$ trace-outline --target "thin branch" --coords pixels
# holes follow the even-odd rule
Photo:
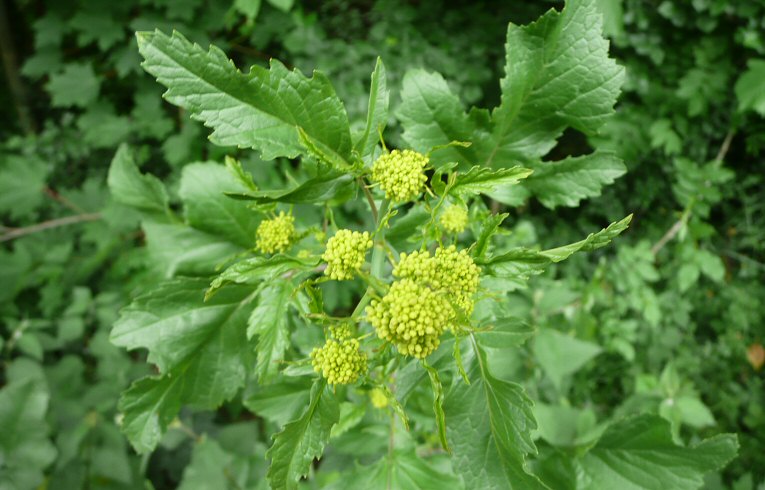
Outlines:
[[[66,207],[80,214],[84,214],[86,211],[78,206],[74,203],[69,200],[50,187],[44,186],[43,192],[51,198]]]
[[[100,213],[87,213],[85,214],[75,215],[43,222],[26,227],[13,229],[0,236],[0,242],[8,241],[30,234],[55,228],[66,226],[83,222],[94,221],[98,220],[102,217]]]
[[[374,221],[376,224],[378,221],[378,210],[373,197],[367,186],[365,181],[359,177],[357,180],[363,191],[365,195],[370,206]]]
[[[686,220],[682,218],[672,225],[656,244],[653,245],[651,249],[651,253],[655,256],[670,241],[677,235],[685,224]],[[683,217],[687,216],[684,212]]]
[[[729,151],[732,140],[735,135],[735,130],[731,129],[726,136],[714,160],[714,161],[719,162],[723,160]]]
[[[674,239],[686,224],[690,216],[690,212],[696,199],[693,199],[682,215],[680,219],[674,223],[660,239],[657,243],[652,246],[651,251],[655,257],[664,247],[667,243]],[[730,148],[733,138],[735,135],[735,129],[731,128],[724,139],[718,152],[714,159],[714,162],[722,162],[726,156]]]

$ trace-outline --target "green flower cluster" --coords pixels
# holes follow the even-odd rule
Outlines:
[[[445,296],[438,293],[409,279],[403,279],[394,282],[384,297],[379,300],[374,300],[366,308],[367,319],[374,327],[379,338],[393,343],[401,354],[424,359],[439,346],[441,335],[454,318],[454,311]]]
[[[440,224],[443,229],[449,233],[461,233],[466,227],[468,220],[468,213],[463,207],[455,205],[451,205],[440,215]]]
[[[256,246],[262,253],[269,253],[282,252],[288,249],[295,235],[294,216],[281,212],[278,216],[272,219],[262,221],[259,226],[256,233]]]
[[[350,338],[352,334],[351,325],[347,323],[340,323],[329,327],[330,332],[333,337],[338,340],[344,340]]]
[[[393,275],[398,278],[409,278],[424,286],[431,288],[432,290],[446,293],[449,302],[456,305],[468,316],[472,314],[474,306],[473,296],[478,289],[480,269],[475,263],[466,250],[457,251],[456,246],[452,245],[446,248],[438,247],[432,257],[428,251],[415,251],[410,254],[402,253],[399,262],[393,271]]]
[[[414,199],[421,193],[427,178],[423,170],[429,161],[428,157],[412,150],[395,150],[390,153],[379,157],[372,166],[372,180],[378,183],[385,192],[387,198],[395,202],[406,202]]]
[[[353,278],[355,273],[363,266],[367,251],[371,248],[373,243],[368,232],[358,232],[344,229],[338,231],[333,237],[328,240],[325,251],[321,258],[328,263],[324,273],[332,279],[339,280],[348,280]]]
[[[361,374],[365,373],[367,369],[367,357],[360,349],[359,341],[355,339],[336,340],[328,339],[322,348],[314,348],[311,354],[313,369],[322,374],[329,384],[350,384],[355,382]]]

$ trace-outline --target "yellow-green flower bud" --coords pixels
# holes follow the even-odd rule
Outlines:
[[[390,153],[379,157],[372,166],[372,180],[380,184],[388,199],[395,202],[406,202],[414,199],[420,194],[427,179],[424,170],[429,161],[428,157],[412,150],[395,150]]]
[[[401,355],[411,355],[418,358],[425,358],[438,347],[441,335],[453,319],[454,311],[445,297],[409,279],[403,279],[394,282],[384,297],[379,300],[373,300],[366,309],[367,320],[373,325],[379,338],[393,343]]]
[[[256,233],[256,247],[263,253],[270,253],[282,252],[288,249],[295,235],[294,216],[280,212],[279,216],[269,220],[265,220],[260,223]]]
[[[350,338],[352,333],[350,324],[346,323],[341,323],[339,324],[330,326],[329,329],[331,334],[335,339],[340,340],[344,340]]]
[[[473,296],[478,288],[480,269],[474,262],[466,250],[457,251],[456,247],[453,245],[446,248],[438,247],[432,257],[428,251],[415,251],[410,254],[402,253],[399,262],[393,270],[393,275],[398,278],[408,278],[435,291],[446,293],[449,301],[459,307],[467,317],[471,315],[474,307]]]
[[[313,368],[325,378],[330,385],[355,383],[360,375],[367,371],[367,357],[360,349],[359,341],[355,339],[350,339],[338,341],[329,339],[322,348],[314,348],[311,354]]]
[[[468,213],[463,207],[456,205],[451,205],[444,210],[440,217],[440,225],[447,233],[461,233],[466,227],[468,220]]]
[[[322,257],[328,264],[324,272],[329,277],[336,280],[348,280],[353,278],[355,274],[364,264],[367,251],[372,247],[372,241],[368,232],[358,232],[343,229],[338,231],[333,237],[328,240],[325,251]]]
[[[379,388],[375,388],[369,392],[369,396],[373,406],[379,409],[387,408],[389,402],[388,398],[383,390]]]

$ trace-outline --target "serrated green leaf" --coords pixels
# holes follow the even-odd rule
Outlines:
[[[501,255],[492,257],[487,260],[480,262],[487,267],[483,270],[488,274],[505,279],[512,280],[514,284],[517,288],[525,288],[527,282],[531,276],[539,274],[551,263],[550,259],[544,256],[538,251],[521,248],[517,248],[509,251]]]
[[[516,347],[522,344],[528,339],[533,336],[535,332],[535,327],[517,318],[500,318],[491,323],[487,330],[483,330],[473,333],[479,345],[485,348],[492,348],[499,349]]]
[[[624,69],[608,57],[608,41],[602,38],[602,18],[593,0],[569,1],[561,12],[550,10],[534,23],[520,27],[510,24],[507,31],[505,77],[501,80],[502,102],[490,115],[494,126],[485,164],[505,166],[509,162],[536,162],[554,147],[557,139],[566,127],[572,127],[588,135],[594,134],[611,115],[624,78]]]
[[[417,69],[408,71],[403,79],[401,94],[402,101],[397,114],[404,128],[403,138],[413,149],[425,154],[433,147],[447,145],[453,141],[472,141],[474,137],[474,125],[470,120],[457,96],[451,92],[446,82],[440,74]],[[455,146],[447,146],[432,154],[433,160],[440,164],[453,161],[474,165],[479,162],[473,147]]]
[[[386,72],[382,59],[378,57],[376,63],[375,68],[371,76],[370,93],[367,111],[367,117],[365,129],[359,136],[357,141],[355,142],[354,149],[360,156],[363,159],[372,154],[378,142],[380,133],[384,130],[388,116],[389,100],[390,94],[387,87]]]
[[[481,228],[479,235],[477,238],[475,246],[471,249],[473,257],[480,260],[484,258],[489,247],[491,238],[497,231],[502,223],[509,215],[508,213],[504,213],[500,214],[495,214],[491,215],[482,221]]]
[[[223,193],[227,191],[242,191],[243,187],[226,169],[223,165],[211,162],[188,164],[183,169],[179,194],[184,203],[185,216],[189,224],[195,228],[225,239],[241,247],[250,248],[254,246],[257,227],[261,217],[245,204],[228,198]]]
[[[245,393],[243,400],[244,405],[254,413],[281,426],[299,416],[309,402],[312,383],[305,377],[294,379],[287,378],[263,387],[253,383]]]
[[[245,251],[245,249],[227,240],[185,225],[177,224],[163,224],[144,221],[142,225],[146,237],[148,254],[151,265],[156,268],[162,277],[169,279],[177,275],[196,276],[208,276],[215,273],[219,265],[227,259]]]
[[[274,443],[265,455],[272,461],[266,476],[272,488],[292,490],[297,488],[297,483],[299,479],[307,474],[310,465],[313,460],[321,456],[329,438],[332,426],[339,421],[339,409],[338,402],[334,394],[327,388],[325,380],[317,380],[311,390],[311,401],[305,412],[300,418],[287,424],[281,432],[274,436]]]
[[[258,339],[256,344],[257,362],[255,371],[261,384],[269,382],[278,371],[278,362],[284,359],[284,354],[289,345],[288,310],[294,286],[287,280],[281,280],[267,286],[258,293],[257,305],[249,317],[247,329],[247,338],[251,339],[257,335]]]
[[[626,168],[621,160],[613,154],[598,152],[592,154],[576,157],[571,157],[555,162],[542,162],[534,164],[534,173],[524,182],[524,186],[531,191],[538,200],[547,207],[553,209],[558,206],[564,206],[573,207],[578,205],[582,199],[599,196],[603,187],[612,183],[626,172]]]
[[[279,202],[294,204],[313,204],[317,202],[325,202],[331,205],[341,204],[354,196],[356,189],[356,183],[352,176],[348,174],[327,173],[318,177],[310,179],[293,188],[284,190],[269,190],[250,192],[226,192],[227,196],[236,200],[254,201],[261,204]]]
[[[110,165],[107,182],[112,195],[116,201],[139,210],[151,213],[169,213],[167,192],[162,182],[152,175],[140,173],[127,145],[120,145]]]
[[[459,196],[464,199],[481,194],[488,194],[500,188],[513,185],[528,177],[532,174],[532,170],[518,166],[494,170],[489,168],[475,166],[464,173],[457,173],[453,185],[449,188],[448,193]]]
[[[431,458],[424,458],[420,456],[412,449],[396,449],[370,466],[358,466],[355,471],[330,485],[326,490],[356,490],[360,488],[367,490],[419,490],[435,488],[442,490],[458,490],[464,488],[459,479],[446,464],[439,464]]]
[[[540,481],[525,470],[525,456],[530,453],[536,454],[536,448],[531,438],[531,432],[536,426],[531,408],[532,403],[521,386],[495,378],[490,372],[486,356],[482,349],[478,348],[475,356],[477,360],[469,371],[470,385],[458,381],[448,392],[444,406],[447,419],[447,435],[452,448],[452,460],[456,472],[461,475],[467,489],[501,488],[506,489],[546,489]]]
[[[272,59],[270,69],[253,66],[248,74],[241,73],[221,50],[213,46],[206,52],[176,32],[168,36],[159,31],[137,33],[139,49],[145,60],[142,66],[168,88],[164,96],[167,100],[188,110],[192,116],[214,130],[210,138],[215,144],[252,148],[261,151],[264,159],[269,160],[279,157],[295,158],[305,151],[298,138],[297,126],[308,135],[331,150],[350,162],[351,143],[347,113],[328,80],[317,71],[310,80],[297,71],[289,71],[278,61]]]
[[[444,399],[444,390],[437,370],[423,361],[422,364],[427,373],[430,380],[434,399],[433,408],[442,448],[448,452],[450,451],[446,433],[446,420],[443,407]]]
[[[612,223],[606,228],[596,233],[592,233],[585,239],[575,243],[553,249],[539,251],[522,248],[513,249],[503,254],[476,262],[485,267],[485,271],[491,275],[510,281],[510,284],[517,288],[523,288],[531,276],[539,274],[552,263],[556,263],[566,259],[575,253],[581,251],[590,251],[604,246],[626,229],[632,218],[632,214],[619,221]]]
[[[740,76],[735,85],[735,93],[738,100],[738,110],[741,112],[752,110],[765,117],[765,60],[757,59],[750,59],[747,63],[747,70]]]
[[[297,272],[308,271],[315,268],[319,263],[319,259],[302,259],[280,254],[269,257],[258,256],[239,261],[228,268],[213,280],[205,297],[210,297],[227,283],[246,284],[253,284],[271,281],[291,271]]]
[[[16,372],[28,371],[27,367],[33,367],[38,370],[37,365],[28,360],[21,358],[8,367],[9,383],[0,390],[0,466],[0,489],[21,490],[36,488],[44,483],[44,470],[56,459],[56,448],[48,438],[48,427],[46,421],[46,415],[48,410],[49,396],[45,382],[32,373],[25,373],[21,376],[16,376]]]
[[[569,245],[539,252],[543,256],[548,258],[553,262],[559,262],[566,259],[575,253],[581,251],[591,251],[606,246],[616,237],[628,228],[633,216],[631,213],[630,215],[617,222],[612,223],[606,228],[596,233],[593,233],[583,240]]]
[[[145,348],[149,350],[148,361],[157,365],[161,376],[142,378],[124,393],[119,408],[124,414],[123,430],[137,451],[146,452],[153,449],[182,404],[190,404],[208,409],[215,408],[234,395],[243,386],[249,358],[245,333],[247,319],[253,307],[254,294],[250,288],[234,286],[227,288],[206,303],[202,301],[207,282],[203,279],[179,279],[160,284],[154,289],[139,296],[123,310],[111,333],[110,340],[116,345],[130,349]]]
[[[688,447],[677,446],[673,440],[669,422],[655,415],[642,415],[625,419],[611,425],[592,449],[584,455],[578,463],[579,467],[577,488],[588,489],[660,490],[670,488],[681,490],[693,490],[702,487],[704,473],[722,469],[737,454],[738,444],[736,435],[724,434],[707,439]]]

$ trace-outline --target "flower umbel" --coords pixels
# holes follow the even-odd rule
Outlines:
[[[394,282],[387,293],[379,300],[374,300],[366,308],[367,319],[374,327],[379,338],[393,343],[401,354],[414,356],[418,358],[425,358],[437,348],[440,342],[440,336],[454,318],[454,311],[445,297],[409,279],[403,279]]]
[[[393,276],[400,278],[409,278],[435,291],[446,293],[448,300],[460,308],[466,316],[471,316],[474,307],[473,296],[478,288],[480,269],[474,262],[466,250],[457,251],[456,246],[452,245],[446,248],[440,247],[436,249],[434,257],[428,251],[415,251],[410,254],[402,253],[399,262],[393,270]]]
[[[461,233],[466,227],[468,220],[468,213],[463,207],[456,205],[451,205],[440,215],[440,225],[447,233]]]
[[[368,232],[358,232],[343,229],[338,231],[333,237],[328,240],[325,251],[321,258],[328,263],[324,273],[332,279],[339,280],[348,280],[353,278],[355,274],[364,264],[366,253],[372,246],[372,241]]]
[[[428,157],[412,150],[395,150],[390,153],[379,157],[372,166],[372,180],[380,184],[387,198],[395,202],[405,202],[415,199],[422,191],[424,184],[427,179],[423,169],[429,162]]]
[[[258,227],[256,235],[256,246],[262,253],[269,253],[282,252],[288,249],[295,235],[294,216],[281,212],[278,216],[272,219],[262,221]]]
[[[315,371],[321,373],[329,384],[352,384],[367,370],[367,356],[360,351],[359,341],[355,339],[349,339],[338,341],[329,339],[322,348],[314,348],[311,353],[312,363]]]

